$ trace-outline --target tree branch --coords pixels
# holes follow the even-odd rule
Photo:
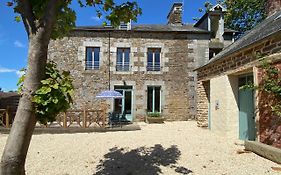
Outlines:
[[[47,32],[48,32],[48,36],[50,36],[56,19],[59,8],[60,3],[62,3],[62,0],[49,0],[49,1],[45,10],[44,14],[40,20],[40,27],[43,27],[44,31]]]
[[[26,31],[28,35],[28,38],[33,32],[33,34],[36,33],[37,28],[36,27],[36,19],[32,9],[32,5],[30,4],[29,0],[18,0],[19,13],[21,14],[22,18]]]

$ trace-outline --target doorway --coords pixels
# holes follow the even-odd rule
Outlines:
[[[255,114],[254,99],[254,91],[253,89],[245,88],[240,88],[243,87],[243,86],[253,84],[253,76],[252,74],[250,75],[246,75],[240,76],[238,80],[239,84],[239,92],[238,96],[239,102],[239,139],[244,140],[255,140],[256,136]]]
[[[133,90],[132,86],[115,86],[114,89],[119,92],[123,95],[123,98],[121,99],[115,99],[114,102],[114,112],[121,114],[123,114],[124,113],[127,120],[129,121],[133,121],[132,106],[133,108]]]

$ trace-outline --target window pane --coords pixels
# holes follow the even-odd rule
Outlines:
[[[124,49],[125,54],[124,63],[124,69],[122,70],[126,71],[129,71],[130,61],[130,49]]]
[[[101,48],[94,48],[94,61],[99,61],[100,49]]]
[[[128,63],[130,62],[130,49],[124,49],[125,55],[125,62]]]
[[[86,50],[86,70],[92,69],[92,48],[87,47]]]
[[[123,53],[121,49],[117,49],[117,63],[121,63],[120,62],[122,63],[122,55]]]
[[[160,52],[155,52],[155,62],[156,64],[160,64]]]
[[[160,71],[160,53],[158,49],[155,53],[155,58],[154,67],[154,71]]]
[[[117,49],[117,55],[116,70],[118,71],[122,71],[122,64],[123,60],[122,62],[122,56],[123,54],[121,49]]]
[[[155,87],[155,100],[154,104],[155,104],[154,108],[154,112],[160,112],[160,87]]]
[[[100,55],[100,48],[96,47],[95,49],[94,47],[94,69],[99,69],[99,65]]]
[[[148,55],[147,68],[148,71],[152,71],[153,69],[153,52],[149,51],[148,50]]]
[[[152,104],[153,96],[153,88],[152,87],[148,87],[147,94],[147,112],[153,112],[152,109],[153,109],[152,106],[153,102]]]

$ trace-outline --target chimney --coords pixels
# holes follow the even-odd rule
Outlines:
[[[168,24],[171,25],[182,25],[182,18],[183,4],[181,3],[174,3],[167,17],[168,21]]]
[[[280,10],[281,8],[281,0],[267,0],[266,3],[266,12],[268,17],[272,15],[276,12]]]

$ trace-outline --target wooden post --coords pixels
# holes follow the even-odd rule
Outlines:
[[[87,116],[86,106],[85,104],[83,111],[83,128],[84,128],[88,127],[86,126],[87,122],[86,120]]]
[[[105,123],[106,117],[106,113],[103,113],[102,111],[102,128],[105,128]]]
[[[9,106],[7,106],[6,111],[6,128],[9,128],[10,127],[9,120]]]
[[[66,128],[67,128],[67,114],[66,113],[68,112],[64,112],[63,121],[63,127]]]

